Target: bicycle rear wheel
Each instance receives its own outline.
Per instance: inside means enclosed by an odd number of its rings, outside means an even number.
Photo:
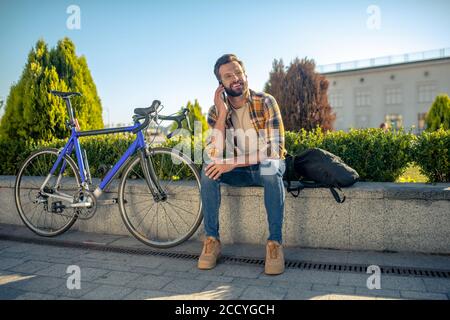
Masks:
[[[158,248],[167,248],[175,246],[190,238],[196,232],[203,219],[200,191],[201,187],[199,171],[189,157],[174,149],[160,147],[151,149],[149,158],[154,169],[154,173],[167,197],[165,200],[159,201],[155,200],[146,182],[142,168],[141,157],[134,158],[124,171],[119,188],[119,207],[124,222],[129,231],[140,241],[150,246]]]
[[[69,156],[65,157],[55,172],[48,180],[44,187],[44,192],[41,189],[58,157],[59,153],[57,149],[49,148],[45,148],[32,153],[24,162],[19,171],[15,183],[15,201],[18,212],[21,219],[27,227],[35,233],[41,236],[51,237],[61,234],[67,230],[73,225],[77,218],[76,210],[65,206],[73,203],[74,198],[78,192],[81,183],[76,164]],[[59,195],[68,198],[72,197],[72,201],[65,200],[55,197]]]

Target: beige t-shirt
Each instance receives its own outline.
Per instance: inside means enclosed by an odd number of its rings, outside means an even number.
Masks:
[[[249,103],[246,103],[244,106],[238,109],[231,107],[232,113],[231,118],[235,132],[234,133],[237,139],[237,145],[240,155],[248,155],[258,151],[258,140],[257,133],[251,121],[249,111]]]

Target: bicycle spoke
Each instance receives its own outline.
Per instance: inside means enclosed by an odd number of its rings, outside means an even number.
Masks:
[[[180,175],[179,174],[183,169],[183,167],[181,167],[177,172],[175,175],[171,175],[171,177],[176,176]],[[173,183],[174,180],[171,180],[168,184],[167,186],[172,183]]]
[[[175,224],[173,222],[169,215],[168,215],[166,210],[165,209],[163,205],[162,207],[163,209],[166,214],[167,218],[168,217],[174,228],[177,232],[179,235],[180,233],[177,228]],[[168,234],[168,238],[170,237]]]
[[[189,226],[189,225],[177,211],[177,210],[174,209],[174,211],[187,226]],[[172,208],[175,207],[168,202],[165,202],[171,206]]]
[[[179,184],[179,185],[175,187],[175,188],[171,190],[171,193],[175,194],[176,193],[175,191],[180,188],[181,184]],[[165,190],[169,190],[170,189],[166,187],[168,187],[170,183],[168,183],[165,188]]]
[[[168,240],[170,238],[168,225],[167,221],[168,222],[167,218],[167,214],[164,216],[166,221],[167,236]]]
[[[53,218],[54,214],[52,212],[51,216],[50,227],[50,231],[52,231],[53,222]]]
[[[149,202],[149,199],[144,199],[146,200],[139,201],[135,202],[137,201],[133,201],[133,205],[141,204],[145,203],[144,204],[147,202]]]
[[[38,210],[34,210],[32,215],[30,219],[32,222],[32,219],[36,213],[37,211]],[[41,211],[44,210],[42,207]]]
[[[39,176],[43,176],[43,169],[42,164],[40,159],[38,159],[39,167],[39,169],[42,171],[39,172]]]
[[[39,228],[39,223],[40,219],[43,215],[43,212],[45,215],[45,211],[46,210],[42,209],[38,216],[37,221],[37,225]]]
[[[151,210],[153,208],[154,204],[149,208],[149,209],[142,219],[140,223],[138,224],[137,229],[139,227],[142,222],[143,222],[145,218]]]
[[[157,205],[156,212],[157,213],[153,216],[149,229],[149,231],[150,233],[153,225],[153,223],[155,219],[156,216],[157,218],[159,208],[158,207]]]
[[[201,201],[201,200],[185,199],[179,199],[172,197],[171,196],[170,201],[180,201],[187,202],[185,201],[193,202],[197,203]],[[169,202],[169,200],[166,200],[166,202]]]
[[[141,175],[136,172],[134,168],[132,170],[141,180],[145,180]]]
[[[195,216],[195,214],[191,213],[193,212],[187,211],[187,210],[172,203],[171,206],[173,206],[186,212],[191,215]],[[169,203],[171,202],[167,201],[165,201]]]
[[[156,220],[156,230],[157,228],[156,232],[157,240],[159,237],[159,231],[158,233],[159,229],[159,213],[157,209]]]

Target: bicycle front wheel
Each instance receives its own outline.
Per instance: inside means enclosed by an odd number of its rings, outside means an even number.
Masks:
[[[160,147],[150,149],[149,164],[150,170],[153,171],[162,189],[166,195],[166,199],[158,201],[154,198],[148,186],[144,175],[141,157],[135,157],[124,171],[119,188],[119,207],[124,222],[129,231],[140,241],[150,246],[158,248],[167,248],[175,246],[187,240],[195,233],[202,221],[201,188],[199,171],[189,157],[174,149]]]

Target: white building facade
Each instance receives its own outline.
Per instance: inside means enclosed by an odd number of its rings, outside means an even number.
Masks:
[[[318,67],[319,71],[329,80],[328,98],[331,105],[336,114],[335,130],[346,130],[353,128],[362,128],[379,127],[381,123],[386,122],[393,128],[403,127],[407,130],[414,128],[412,132],[419,133],[425,128],[424,118],[437,95],[450,93],[450,48],[433,51],[373,59]]]

